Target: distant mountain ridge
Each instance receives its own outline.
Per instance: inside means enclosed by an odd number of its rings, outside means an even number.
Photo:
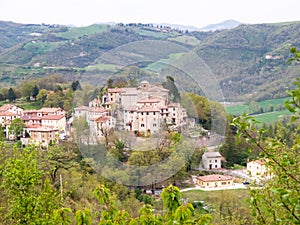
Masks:
[[[292,81],[299,75],[299,68],[295,65],[286,65],[286,60],[290,57],[289,48],[293,46],[300,48],[300,22],[291,22],[271,24],[241,24],[235,28],[205,32],[201,31],[186,31],[185,29],[173,28],[166,24],[159,26],[151,24],[118,24],[114,25],[96,24],[85,27],[71,27],[59,25],[35,24],[20,24],[0,21],[0,86],[7,86],[6,82],[17,83],[29,77],[57,74],[71,77],[85,72],[91,76],[100,76],[105,80],[109,71],[113,71],[116,66],[98,61],[99,57],[108,51],[130,43],[153,40],[154,41],[165,41],[176,44],[196,53],[210,69],[218,80],[226,100],[265,99],[283,97],[286,89],[292,85]],[[179,59],[183,52],[178,48],[162,48],[152,52],[151,58],[158,60],[163,59],[167,62],[173,59]],[[144,70],[151,70],[159,73],[167,69],[154,62],[147,62],[136,65]],[[125,53],[131,57],[141,57],[130,52]]]
[[[231,29],[236,27],[244,23],[234,20],[227,20],[225,21],[224,21],[220,23],[215,24],[211,24],[201,28],[200,31],[214,31],[218,30]]]

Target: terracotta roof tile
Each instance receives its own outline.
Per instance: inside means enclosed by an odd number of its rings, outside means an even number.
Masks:
[[[218,174],[211,174],[213,175],[199,176],[198,179],[204,182],[222,181],[234,180],[232,179],[234,178],[230,176],[226,176]]]

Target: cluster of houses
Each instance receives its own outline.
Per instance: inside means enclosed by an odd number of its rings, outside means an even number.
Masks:
[[[222,172],[221,162],[225,160],[223,156],[219,152],[215,151],[210,152],[206,152],[202,155],[201,166],[205,170],[215,172],[217,174],[213,174],[204,176],[199,176],[197,179],[197,185],[203,188],[218,188],[231,187],[235,184],[233,182],[235,177],[231,176],[220,175],[217,171]],[[271,177],[271,175],[266,166],[267,160],[261,159],[255,160],[248,160],[246,169],[241,172],[243,175],[247,176],[249,180],[254,180],[252,181],[258,182]]]
[[[39,110],[23,110],[22,108],[12,104],[6,104],[0,107],[0,123],[4,129],[4,133],[7,139],[11,139],[10,140],[18,138],[13,132],[10,132],[10,126],[13,120],[18,118],[22,120],[25,124],[23,131],[23,133],[20,138],[23,145],[31,144],[35,144],[47,147],[51,142],[57,142],[59,138],[61,138],[66,135],[67,129],[66,131],[67,125],[65,111],[60,108],[42,108]]]
[[[96,99],[90,102],[88,106],[81,106],[74,109],[74,116],[78,118],[82,116],[85,116],[88,123],[93,134],[100,138],[103,137],[103,129],[109,129],[113,128],[132,132],[140,136],[144,136],[158,132],[163,126],[172,126],[173,129],[177,129],[187,124],[188,118],[186,110],[178,103],[171,102],[169,99],[169,90],[166,89],[160,86],[152,85],[147,81],[142,81],[139,87],[133,88],[108,88],[107,93],[102,96],[102,99]]]

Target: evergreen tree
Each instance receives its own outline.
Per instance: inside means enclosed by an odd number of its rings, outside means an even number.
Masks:
[[[32,96],[35,100],[36,101],[37,96],[39,93],[39,87],[38,89],[37,85],[34,85],[32,92]]]
[[[16,99],[16,95],[14,90],[12,89],[14,88],[10,88],[8,91],[8,99],[10,102],[14,102]]]

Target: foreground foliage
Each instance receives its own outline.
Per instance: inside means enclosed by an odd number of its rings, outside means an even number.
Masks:
[[[293,128],[290,135],[294,138],[287,140],[285,138],[285,128],[283,124],[276,131],[274,137],[266,137],[267,130],[256,128],[257,121],[252,117],[244,115],[233,119],[233,124],[237,129],[238,135],[246,139],[254,147],[258,148],[260,152],[260,156],[266,159],[266,165],[269,170],[271,178],[263,183],[264,187],[259,189],[253,189],[250,191],[251,195],[250,201],[254,216],[258,224],[300,224],[300,157],[299,153],[300,139],[299,129],[300,93],[300,87],[298,79],[295,83],[296,89],[287,92],[292,98],[286,104],[287,109],[294,114],[288,126]],[[291,60],[300,60],[300,52],[293,48],[290,51],[296,56]]]

